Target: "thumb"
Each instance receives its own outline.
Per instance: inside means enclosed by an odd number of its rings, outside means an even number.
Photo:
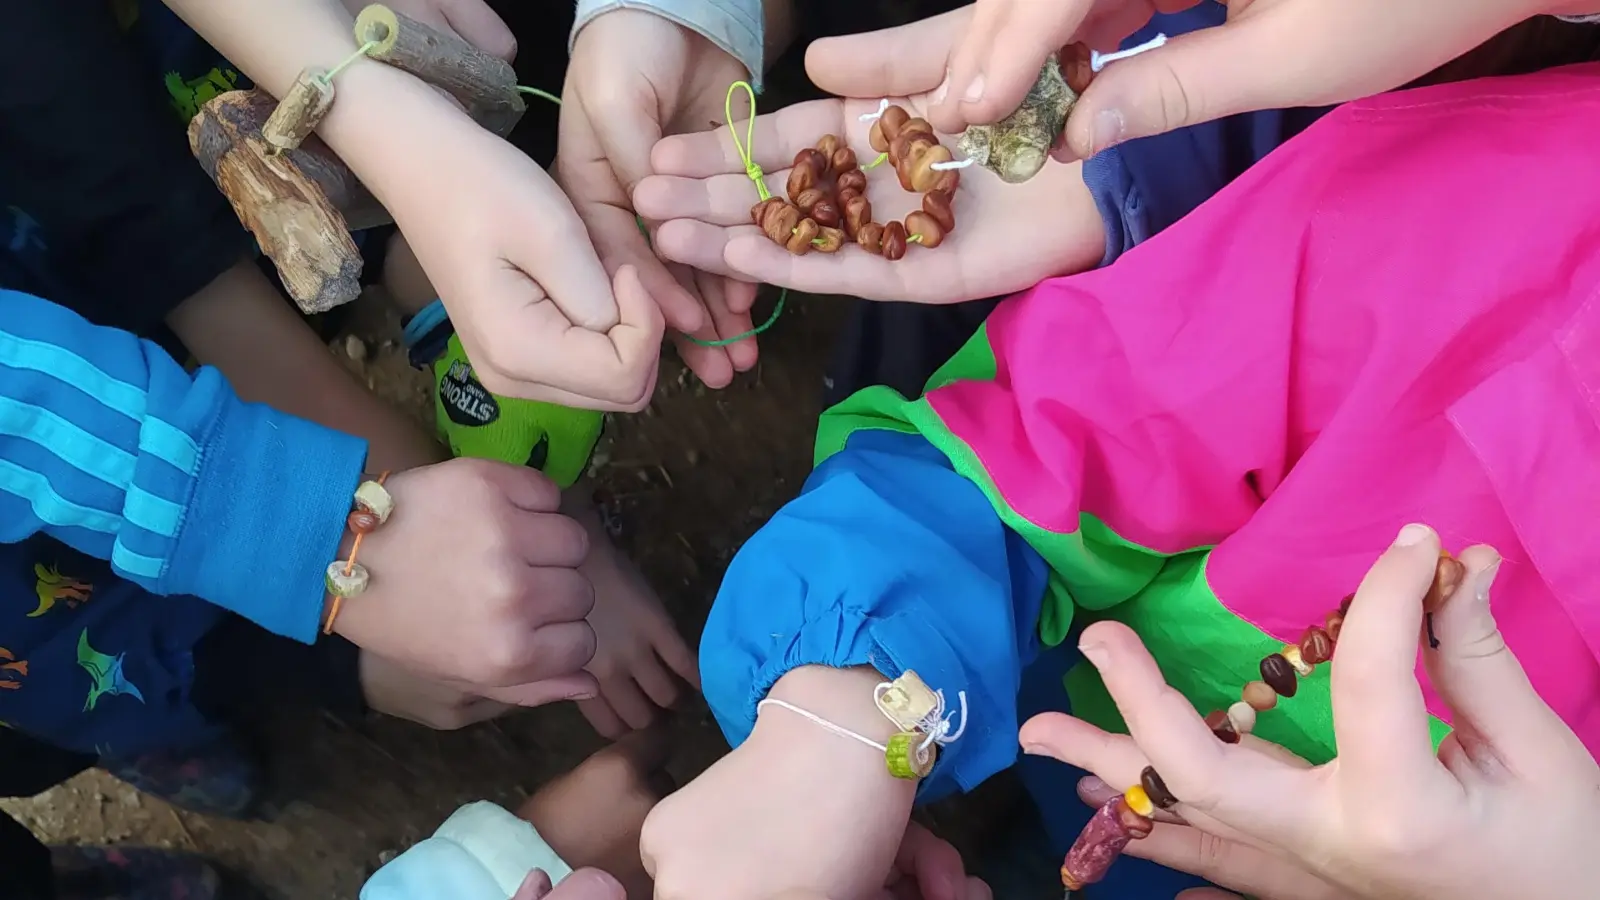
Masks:
[[[626,900],[625,891],[617,880],[605,872],[593,868],[574,871],[547,895],[547,900]]]
[[[509,62],[515,59],[517,48],[517,41],[503,19],[483,0],[441,0],[440,10],[452,29],[465,41],[485,53]]]
[[[1526,773],[1558,769],[1563,754],[1576,745],[1576,737],[1540,697],[1500,632],[1490,606],[1490,590],[1503,560],[1496,551],[1485,545],[1464,550],[1460,558],[1468,571],[1462,585],[1433,616],[1438,649],[1424,654],[1431,682],[1453,713],[1453,723],[1493,746],[1511,767]]]
[[[839,37],[825,38],[812,43],[806,52],[806,70],[813,82],[825,92],[844,97],[872,99],[907,96],[932,91],[940,85],[945,76],[950,55],[965,34],[972,20],[973,6],[965,6],[955,11],[894,28]]]

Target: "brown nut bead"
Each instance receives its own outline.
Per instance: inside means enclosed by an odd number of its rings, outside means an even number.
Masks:
[[[951,169],[947,170],[934,170],[937,176],[930,184],[929,191],[941,191],[949,195],[953,196],[958,188],[960,183],[961,174],[960,170]]]
[[[854,195],[845,201],[843,215],[845,232],[854,239],[863,227],[872,221],[872,208],[870,202],[865,196]]]
[[[926,119],[919,117],[912,117],[903,124],[900,129],[900,133],[910,133],[915,132],[927,134],[931,136],[935,133],[932,126]]]
[[[826,228],[836,228],[841,224],[842,218],[838,206],[831,200],[825,198],[813,205],[809,212],[810,217],[816,221],[819,226]]]
[[[751,210],[752,221],[756,226],[761,227],[769,207],[786,205],[786,201],[778,197],[770,197],[754,205]]]
[[[834,253],[841,249],[847,238],[843,230],[833,227],[820,227],[818,233],[818,237],[813,249],[822,253]]]
[[[808,191],[816,187],[818,179],[809,165],[797,164],[790,171],[786,186],[786,192],[789,199],[793,202],[798,203],[800,198]]]
[[[375,514],[365,510],[354,510],[347,516],[347,527],[354,534],[360,535],[370,533],[378,527],[379,521]]]
[[[1259,668],[1263,681],[1282,697],[1293,698],[1298,690],[1298,678],[1291,662],[1280,654],[1274,653],[1262,659]]]
[[[1096,75],[1092,67],[1092,56],[1090,48],[1082,43],[1075,43],[1064,48],[1059,55],[1060,70],[1068,86],[1076,93],[1082,95]]]
[[[918,237],[917,243],[926,248],[935,248],[944,241],[944,231],[933,217],[920,210],[910,213],[905,220],[905,228],[908,234]]]
[[[863,249],[875,254],[882,254],[882,243],[885,231],[884,226],[877,223],[868,222],[861,227],[856,236],[856,241]]]
[[[1176,805],[1179,801],[1170,791],[1154,768],[1147,766],[1142,771],[1140,777],[1140,784],[1152,802],[1160,809],[1169,809]]]
[[[825,134],[814,147],[823,159],[831,162],[842,143],[837,135]]]
[[[814,220],[807,218],[800,221],[786,243],[786,247],[793,255],[802,256],[814,249],[813,241],[817,239],[821,229]]]
[[[876,123],[880,128],[881,134],[887,143],[891,143],[911,117],[904,108],[897,105],[890,105],[884,111]],[[879,151],[885,152],[887,146]]]
[[[855,170],[859,167],[857,157],[854,151],[848,147],[840,147],[831,155],[831,164],[832,170],[837,176]]]
[[[1426,613],[1435,613],[1459,588],[1465,577],[1465,566],[1447,552],[1442,552],[1436,567],[1434,579],[1424,598],[1423,607]]]
[[[787,245],[800,222],[801,218],[800,211],[788,203],[781,203],[767,207],[760,225],[769,238],[780,245]]]
[[[865,172],[858,168],[839,174],[836,183],[838,190],[842,193],[847,190],[865,194],[867,187],[867,178]]]
[[[808,148],[800,151],[796,154],[793,165],[797,168],[806,168],[810,170],[814,180],[821,180],[827,173],[829,159],[813,148]]]
[[[864,196],[863,192],[851,189],[845,189],[838,191],[835,197],[835,202],[842,210],[848,205],[851,199]]]
[[[871,147],[874,151],[881,154],[887,152],[889,144],[889,140],[884,136],[881,119],[874,122],[869,131],[868,140]]]
[[[811,210],[819,203],[826,201],[828,197],[827,191],[814,187],[803,191],[797,196],[793,198],[794,205],[805,215],[811,215]]]
[[[895,261],[904,257],[907,249],[907,236],[904,226],[898,221],[885,223],[882,240],[882,254],[886,260]]]
[[[955,224],[955,218],[951,196],[948,192],[940,190],[934,190],[924,194],[922,202],[922,210],[935,219],[946,234],[954,230]]]
[[[1313,626],[1307,630],[1298,643],[1302,658],[1305,663],[1314,666],[1330,661],[1333,655],[1335,645],[1333,639],[1323,627]]]
[[[913,161],[910,168],[910,176],[913,190],[920,193],[938,188],[942,182],[946,172],[931,167],[939,164],[951,162],[953,157],[949,149],[941,145],[936,145],[920,153]]]
[[[888,152],[890,162],[899,165],[903,163],[914,163],[918,154],[928,148],[939,145],[931,133],[906,131],[900,134],[892,141]]]

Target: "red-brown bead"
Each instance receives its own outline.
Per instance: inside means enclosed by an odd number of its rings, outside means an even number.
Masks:
[[[833,152],[831,159],[831,169],[837,176],[858,169],[858,161],[855,153],[850,147],[840,147]]]
[[[956,222],[950,193],[939,190],[927,192],[923,197],[922,204],[922,210],[935,219],[946,233],[953,231]]]
[[[882,239],[882,254],[888,261],[895,261],[904,257],[907,247],[907,235],[903,224],[897,221],[885,223]]]
[[[882,254],[882,243],[885,231],[884,226],[878,223],[869,222],[861,226],[855,239],[859,245],[869,252],[876,254]]]
[[[909,235],[913,235],[918,238],[917,243],[926,248],[930,249],[938,246],[945,239],[943,230],[935,219],[925,212],[920,210],[910,213],[905,220],[905,228]]]
[[[1330,638],[1337,644],[1344,620],[1344,616],[1337,612],[1332,612],[1325,617],[1324,627]]]
[[[347,527],[354,534],[368,534],[377,528],[379,524],[378,516],[365,510],[354,510],[347,517]]]
[[[1282,655],[1275,653],[1262,658],[1259,668],[1263,681],[1282,697],[1291,698],[1296,694],[1298,687],[1298,678],[1291,662]]]
[[[1205,722],[1208,728],[1221,740],[1225,743],[1233,744],[1239,742],[1240,736],[1225,711],[1215,711],[1205,716]]]
[[[867,177],[864,171],[858,168],[840,174],[837,179],[836,185],[841,195],[846,191],[852,191],[865,194],[867,187]]]
[[[1158,808],[1169,809],[1179,802],[1167,787],[1157,771],[1152,767],[1147,766],[1142,771],[1140,777],[1140,783],[1147,795]]]
[[[843,209],[844,227],[847,234],[854,238],[858,235],[862,227],[871,222],[872,218],[872,207],[867,198],[858,194],[853,194],[844,203]]]
[[[1303,662],[1314,666],[1330,661],[1334,651],[1334,641],[1324,628],[1317,626],[1311,626],[1302,637],[1298,644]]]

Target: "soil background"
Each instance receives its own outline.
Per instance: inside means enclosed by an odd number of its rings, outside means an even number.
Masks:
[[[49,843],[121,843],[193,849],[219,860],[249,883],[252,892],[273,900],[353,900],[365,878],[381,863],[428,834],[461,803],[488,798],[510,807],[602,745],[573,707],[562,705],[518,714],[449,734],[378,716],[354,723],[313,715],[278,721],[265,735],[273,777],[274,812],[266,822],[231,822],[179,811],[94,769],[31,800],[0,803]],[[595,476],[621,507],[622,543],[644,571],[686,634],[697,637],[727,561],[744,540],[804,483],[830,346],[852,299],[792,296],[781,321],[761,339],[761,364],[723,391],[708,391],[667,351],[655,400],[643,414],[612,417],[597,457]],[[378,303],[360,301],[330,349],[378,394],[432,421],[427,380],[408,367],[398,346],[398,323]],[[523,83],[553,90],[561,85],[570,3],[539,2],[501,8],[521,42],[518,67]],[[976,839],[1010,805],[1016,789],[1002,778],[973,797],[928,811],[929,823],[972,855]],[[670,772],[681,784],[726,752],[726,743],[697,697],[677,713],[671,727],[675,750]],[[555,107],[533,106],[512,140],[546,164],[554,153]],[[810,93],[795,53],[775,67],[763,108]],[[776,298],[769,295],[757,307],[759,322]]]

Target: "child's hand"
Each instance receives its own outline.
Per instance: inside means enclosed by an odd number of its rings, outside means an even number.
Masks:
[[[791,889],[810,889],[841,900],[869,897],[885,883],[908,820],[916,784],[889,776],[882,753],[833,733],[785,709],[770,707],[759,716],[751,737],[699,777],[660,803],[648,818],[641,839],[641,857],[655,881],[657,900],[743,900],[772,896]],[[873,706],[872,691],[884,678],[870,670],[836,670],[809,666],[787,673],[770,693],[882,744],[895,729]]]
[[[559,492],[547,478],[530,469],[481,460],[460,459],[393,475],[386,483],[396,502],[391,518],[363,540],[358,559],[372,573],[369,590],[342,602],[334,630],[357,645],[426,675],[463,682],[463,688],[512,704],[533,706],[564,699],[586,699],[597,694],[596,680],[582,670],[594,653],[594,634],[586,620],[593,603],[592,587],[577,569],[588,553],[588,538],[581,525],[558,513]]]
[[[484,0],[386,0],[385,5],[394,10],[446,34],[457,36],[483,52],[510,62],[515,58],[518,43],[507,25]],[[369,4],[368,0],[343,0],[343,4],[352,15],[358,15]]]
[[[1111,736],[1068,716],[1048,715],[1031,720],[1022,730],[1023,747],[1091,770],[1116,789],[1136,784],[1148,759],[1180,802],[1177,819],[1158,825],[1148,838],[1128,845],[1129,852],[1202,874],[1227,886],[1266,897],[1512,898],[1584,895],[1600,882],[1600,857],[1591,851],[1600,828],[1600,768],[1573,733],[1538,696],[1501,636],[1490,612],[1488,590],[1501,559],[1487,546],[1463,552],[1468,578],[1434,616],[1439,648],[1422,653],[1433,686],[1450,704],[1456,729],[1434,753],[1415,667],[1423,621],[1422,597],[1432,583],[1440,549],[1436,534],[1410,525],[1365,578],[1346,617],[1331,671],[1338,758],[1313,769],[1271,752],[1271,745],[1227,745],[1217,741],[1192,707],[1165,684],[1155,663],[1130,631],[1117,624],[1098,624],[1085,631],[1081,649],[1098,668],[1129,725],[1133,737]]]
[[[531,872],[510,900],[627,900],[628,895],[618,881],[606,872],[596,869],[582,869],[571,873],[559,886],[553,888],[547,874],[538,870]]]
[[[640,862],[640,832],[649,813],[672,786],[664,771],[669,749],[664,735],[654,731],[637,732],[593,754],[573,771],[541,787],[518,811],[518,815],[530,822],[561,859],[575,868],[593,867],[608,872],[624,884],[630,897],[650,898],[652,885]]]
[[[456,684],[420,675],[368,651],[359,653],[359,675],[365,703],[374,711],[414,722],[435,730],[455,730],[502,715],[516,707],[479,696]]]
[[[725,127],[715,131],[663,139],[651,156],[657,175],[644,179],[634,193],[635,206],[644,217],[666,221],[658,229],[655,247],[661,255],[703,270],[810,292],[925,303],[949,303],[1007,293],[1030,287],[1045,278],[1090,268],[1103,257],[1105,232],[1079,166],[1049,166],[1027,185],[1006,185],[992,173],[974,165],[963,169],[954,204],[956,227],[937,249],[910,248],[904,259],[891,262],[850,243],[837,253],[796,256],[771,241],[751,222],[751,207],[760,200]],[[873,99],[822,100],[793,106],[755,120],[754,159],[766,171],[766,185],[774,196],[783,196],[794,155],[830,133],[843,137],[865,166],[876,157],[867,140],[871,124],[860,119],[879,110],[878,96],[858,92]],[[866,170],[874,222],[889,222],[920,208],[921,196],[902,190],[890,164]],[[917,116],[926,110],[926,96],[887,98]],[[829,88],[829,74],[813,66],[813,79]],[[741,142],[746,124],[735,122]]]

